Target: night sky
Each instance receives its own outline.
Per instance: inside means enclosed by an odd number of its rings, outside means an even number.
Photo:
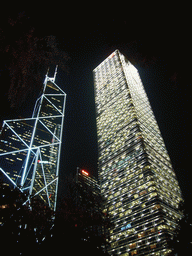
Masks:
[[[150,102],[170,156],[171,160],[185,198],[191,198],[191,183],[189,154],[191,150],[191,139],[190,124],[191,112],[188,105],[191,99],[189,89],[191,82],[189,77],[190,63],[189,55],[190,51],[187,28],[187,19],[182,21],[177,17],[180,12],[179,7],[159,14],[155,12],[150,17],[146,12],[139,15],[132,10],[117,11],[115,6],[110,7],[106,12],[98,8],[95,12],[93,6],[89,12],[69,5],[64,7],[50,6],[26,10],[21,9],[10,12],[7,10],[1,21],[7,23],[7,18],[13,16],[17,17],[17,13],[23,13],[34,27],[37,36],[55,35],[60,48],[67,53],[70,59],[67,63],[67,73],[58,68],[56,82],[67,94],[66,111],[64,127],[60,174],[59,199],[65,193],[65,181],[67,177],[75,173],[77,166],[85,169],[97,177],[97,143],[92,70],[115,50],[119,49],[127,58],[138,69]],[[2,67],[0,76],[2,90],[1,101],[7,97],[4,87],[9,88],[9,81],[6,77],[4,69]],[[15,115],[16,110],[10,110],[8,100],[5,107],[1,107],[1,119],[7,119]],[[26,109],[21,110],[27,115],[31,115],[32,107],[26,103]],[[1,68],[4,60],[1,59]]]

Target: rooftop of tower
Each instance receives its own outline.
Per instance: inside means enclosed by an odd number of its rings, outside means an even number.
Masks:
[[[99,64],[93,71],[96,71],[99,67],[103,65],[116,54],[121,52],[117,49],[115,51],[111,53],[108,57]]]

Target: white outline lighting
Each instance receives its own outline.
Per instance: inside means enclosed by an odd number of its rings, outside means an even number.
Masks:
[[[9,120],[4,120],[1,132],[0,166],[0,170],[14,187],[18,187],[21,191],[26,193],[27,189],[29,193],[28,202],[30,198],[38,195],[52,210],[56,210],[58,183],[59,167],[62,139],[62,135],[65,109],[66,99],[66,94],[55,82],[57,66],[53,77],[45,76],[43,92],[41,96],[37,100],[34,109],[32,117],[28,118]]]

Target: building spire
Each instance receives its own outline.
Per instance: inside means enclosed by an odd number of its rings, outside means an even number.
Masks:
[[[51,77],[48,76],[49,72],[49,68],[48,66],[46,77],[50,77],[48,78],[53,82],[55,82],[56,77],[57,73],[58,65],[56,65],[54,75],[55,76]]]
[[[48,76],[49,70],[49,66],[47,70],[46,76]]]
[[[56,65],[54,76],[53,81],[54,83],[56,78],[57,73],[58,65]]]

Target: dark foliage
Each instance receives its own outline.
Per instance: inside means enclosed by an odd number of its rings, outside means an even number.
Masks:
[[[97,199],[90,190],[86,195],[80,192],[82,196],[87,196],[87,199],[77,204],[76,197],[73,196],[77,188],[73,182],[70,187],[74,189],[71,197],[67,197],[63,200],[59,210],[55,213],[48,208],[39,198],[31,198],[30,206],[28,203],[25,204],[27,197],[17,189],[11,189],[1,183],[0,188],[1,196],[0,207],[1,223],[0,227],[1,241],[1,249],[2,255],[23,255],[23,256],[31,254],[40,255],[44,254],[49,255],[54,255],[56,251],[60,251],[60,255],[65,255],[68,250],[72,256],[81,253],[84,255],[88,255],[92,254],[97,255],[108,255],[106,251],[107,241],[109,237],[108,229],[111,225],[110,220],[108,215],[103,213],[102,208],[102,199],[99,195]],[[96,203],[98,207],[94,208]]]
[[[38,199],[32,199],[30,207],[27,203],[25,204],[27,197],[17,189],[11,189],[8,187],[1,184],[0,189],[1,194],[0,209],[1,223],[0,227],[1,241],[1,249],[2,255],[29,255],[29,253],[37,253],[43,242],[50,234],[53,222],[54,213]]]
[[[51,35],[45,36],[39,36],[36,31],[28,16],[24,13],[19,13],[14,17],[9,17],[6,24],[0,28],[1,35],[0,46],[0,53],[1,59],[5,59],[4,66],[0,69],[4,71],[8,69],[10,80],[10,86],[8,96],[11,103],[11,107],[19,106],[26,101],[28,97],[37,96],[40,91],[44,77],[49,67],[59,66],[59,68],[66,71],[66,62],[69,58],[66,53],[62,51],[59,47],[55,36]]]
[[[110,217],[107,213],[103,213],[103,198],[99,195],[95,195],[89,187],[82,189],[82,187],[74,181],[68,181],[68,186],[69,196],[66,196],[61,203],[60,209],[56,214],[56,221],[55,225],[56,233],[56,240],[60,243],[64,245],[74,255],[80,252],[86,255],[90,255],[90,253],[94,253],[94,255],[108,255],[106,252],[106,248],[108,245],[109,233],[108,228],[111,227]],[[71,241],[73,241],[72,243],[76,245],[75,247],[71,248]]]
[[[192,255],[192,210],[190,204],[190,202],[186,202],[186,201],[180,205],[180,209],[183,214],[183,218],[182,219],[178,221],[178,226],[176,230],[175,229],[175,234],[172,240],[169,241],[169,245],[173,250],[173,255],[183,256],[184,255]]]

